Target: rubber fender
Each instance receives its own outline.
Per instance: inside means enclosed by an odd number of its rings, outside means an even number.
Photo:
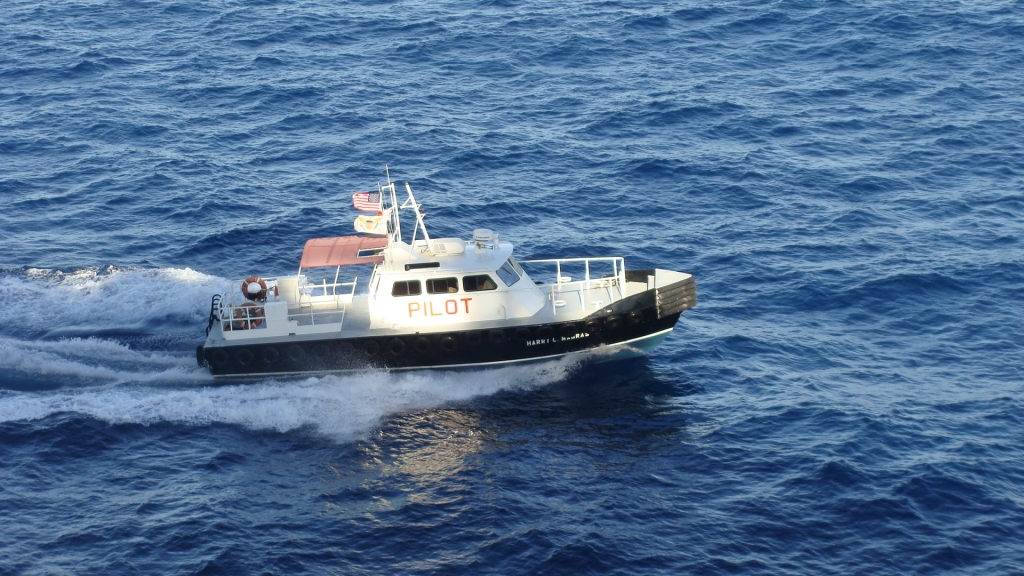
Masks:
[[[389,342],[388,347],[390,353],[395,356],[401,356],[405,352],[406,346],[405,342],[398,338],[394,338]]]
[[[245,366],[251,363],[254,357],[253,353],[247,348],[243,348],[235,352],[235,359],[238,364]]]
[[[439,342],[439,346],[442,351],[449,354],[454,352],[457,350],[458,346],[457,342],[455,338],[449,335],[448,335],[441,338]]]
[[[376,356],[380,351],[380,344],[375,340],[370,339],[365,343],[364,349],[368,354],[372,356]]]
[[[302,362],[305,358],[306,355],[304,350],[300,346],[292,344],[294,345],[289,346],[287,350],[287,358],[293,362]]]
[[[421,353],[427,353],[431,347],[431,343],[429,338],[425,337],[419,337],[415,343],[416,350]]]

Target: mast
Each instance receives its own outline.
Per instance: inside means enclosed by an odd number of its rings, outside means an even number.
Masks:
[[[389,167],[385,165],[387,183],[387,188],[390,194],[391,206],[391,217],[393,226],[393,230],[389,237],[389,241],[400,243],[402,240],[400,220],[399,207],[397,200],[395,187],[390,178]]]
[[[408,181],[405,184],[407,192],[417,219],[417,227],[422,229],[423,235],[428,247],[432,254],[432,249],[430,243],[430,238],[423,220],[423,214],[420,210],[420,206],[416,201]],[[415,243],[415,228],[412,240]]]

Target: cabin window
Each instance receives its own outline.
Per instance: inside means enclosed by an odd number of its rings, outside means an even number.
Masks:
[[[463,289],[467,292],[471,292],[493,290],[497,290],[497,285],[489,275],[485,274],[484,275],[468,276],[463,277]]]
[[[426,285],[428,294],[433,294],[458,293],[458,282],[457,278],[441,278],[439,279],[430,279],[426,280]]]
[[[398,281],[393,284],[392,292],[392,296],[413,296],[421,294],[421,285],[419,280],[411,280],[409,281]]]
[[[517,273],[515,269],[518,265],[513,266],[511,259],[510,257],[496,272],[496,273],[506,285],[510,287],[520,280],[521,275]]]
[[[510,256],[507,262],[510,263],[519,276],[524,276],[525,272],[514,258]]]

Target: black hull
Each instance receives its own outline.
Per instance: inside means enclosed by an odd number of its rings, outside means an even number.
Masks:
[[[604,345],[612,345],[643,338],[673,328],[681,312],[695,304],[696,298],[694,283],[692,279],[657,290],[649,290],[621,300],[579,321],[526,326],[419,334],[337,338],[266,344],[246,343],[235,345],[197,348],[197,360],[217,377],[237,377],[276,374],[294,374],[351,371],[370,368],[417,369],[481,365],[526,361],[584,351]]]

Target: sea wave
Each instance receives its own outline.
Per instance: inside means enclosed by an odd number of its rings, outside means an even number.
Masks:
[[[36,420],[63,413],[74,413],[112,424],[150,424],[165,422],[196,426],[218,423],[283,432],[300,428],[309,428],[340,441],[350,441],[366,435],[385,417],[396,412],[438,407],[505,390],[529,390],[565,379],[578,365],[578,360],[564,360],[485,371],[405,372],[368,371],[349,375],[328,375],[295,380],[263,380],[257,382],[217,386],[181,387],[127,385],[66,388],[42,392],[0,391],[0,423]],[[170,371],[187,379],[201,382],[205,379],[179,367],[148,374],[144,377],[100,368],[84,369],[79,365],[43,357],[50,371],[65,371],[86,378],[113,378],[133,381],[166,380]],[[104,343],[78,342],[85,348],[110,349]],[[4,347],[0,342],[0,362],[5,361]],[[168,358],[157,358],[157,364],[167,364]]]

